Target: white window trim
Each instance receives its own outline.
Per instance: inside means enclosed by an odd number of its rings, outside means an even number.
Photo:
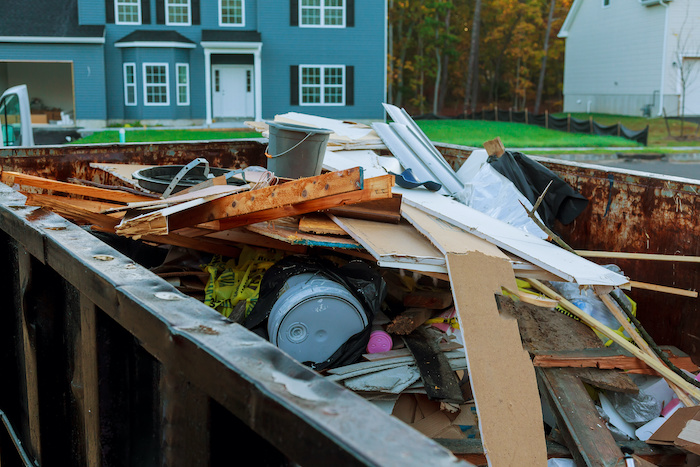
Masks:
[[[176,63],[175,67],[176,73],[175,72],[176,82],[176,100],[178,106],[190,106],[190,84],[189,63]],[[182,85],[179,81],[179,69],[183,67],[186,69],[186,83]],[[181,87],[184,87],[186,90],[186,102],[180,102],[180,91],[179,93]]]
[[[137,91],[137,81],[136,64],[133,62],[128,62],[123,64],[124,78],[124,97],[126,106],[138,106]],[[128,66],[133,68],[133,73],[134,83],[127,83],[126,79]],[[133,87],[134,91],[134,102],[129,104],[128,97],[128,91],[127,93],[129,87]]]
[[[188,16],[186,22],[171,22],[169,18],[169,12],[170,0],[164,0],[165,18],[165,24],[169,26],[191,26],[192,22],[192,9],[191,0],[187,0],[187,8]]]
[[[321,0],[320,13],[321,13],[320,20],[320,24],[316,25],[310,24],[303,24],[303,13],[302,9],[304,8],[302,5],[301,0],[297,0],[299,1],[298,8],[298,23],[299,27],[306,28],[345,28],[347,19],[347,2],[348,1],[344,0],[342,9],[343,13],[343,20],[341,25],[324,25],[325,15],[325,9],[324,0]]]
[[[612,0],[607,0],[601,0],[601,4],[602,8],[609,8],[611,5]],[[607,5],[606,2],[606,1],[607,1]]]
[[[142,17],[141,2],[137,1],[136,3],[138,15],[138,20],[135,22],[127,22],[119,21],[119,13],[118,6],[119,0],[114,0],[114,14],[115,24],[120,25],[138,25],[142,24]]]
[[[222,5],[222,0],[218,0],[218,9],[219,27],[245,27],[245,0],[241,0],[241,7],[242,19],[241,23],[236,24],[228,23],[223,23],[222,18],[223,20],[222,10],[223,6]]]
[[[299,84],[299,105],[302,106],[346,106],[346,89],[347,85],[346,80],[346,65],[311,65],[305,64],[303,65],[299,65],[299,76],[298,80]],[[341,87],[342,91],[342,102],[338,103],[327,103],[323,102],[324,92],[324,72],[326,68],[342,68],[342,83]],[[303,103],[303,93],[302,91],[304,86],[302,82],[303,70],[305,68],[319,68],[321,73],[320,94],[322,102],[316,103]]]
[[[169,64],[166,62],[144,62],[142,66],[143,74],[143,80],[144,106],[170,106],[170,101],[169,97],[170,93],[169,82]],[[165,74],[166,102],[164,103],[149,103],[147,96],[148,86],[161,86],[161,84],[155,85],[149,85],[146,80],[147,80],[147,76],[146,69],[147,66],[165,66]]]

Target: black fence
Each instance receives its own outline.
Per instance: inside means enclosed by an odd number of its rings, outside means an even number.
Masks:
[[[648,141],[649,126],[639,131],[630,130],[620,123],[612,125],[602,125],[596,122],[592,118],[586,119],[578,119],[570,116],[562,117],[555,117],[546,112],[542,114],[535,114],[529,111],[520,111],[504,110],[496,108],[459,116],[454,118],[474,120],[499,121],[531,124],[550,129],[573,133],[583,133],[606,136],[619,136],[636,142],[646,146]],[[441,119],[447,117],[440,117],[433,114],[428,114],[415,117],[413,119]]]

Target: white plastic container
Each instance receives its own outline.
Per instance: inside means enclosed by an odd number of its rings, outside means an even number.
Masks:
[[[363,330],[369,325],[367,317],[362,305],[343,285],[317,274],[306,273],[289,278],[279,292],[277,300],[271,310],[268,321],[268,333],[270,342],[301,362],[321,363],[333,355],[349,338]]]

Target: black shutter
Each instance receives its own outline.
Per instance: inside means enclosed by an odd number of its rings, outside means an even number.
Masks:
[[[345,66],[346,91],[346,96],[345,102],[346,106],[354,106],[354,66]]]
[[[164,0],[156,0],[156,24],[165,24],[165,9]]]
[[[142,24],[150,24],[151,22],[150,5],[150,0],[141,0],[141,6]]]
[[[106,18],[105,16],[106,23],[115,23],[115,21],[114,0],[105,0],[105,8]]]
[[[295,65],[290,65],[290,105],[299,105],[299,66]]]
[[[199,25],[201,24],[200,13],[200,0],[191,0],[192,16],[192,24],[195,25]]]
[[[299,12],[298,8],[299,4],[299,0],[290,0],[290,26],[298,26],[299,24]]]
[[[346,27],[354,27],[355,25],[355,1],[353,0],[346,0]]]

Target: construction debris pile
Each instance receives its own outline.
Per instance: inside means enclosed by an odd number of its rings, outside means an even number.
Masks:
[[[475,151],[456,172],[404,110],[384,105],[393,122],[368,126],[294,113],[276,117],[274,122],[250,122],[265,135],[271,130],[301,134],[287,146],[271,140],[267,166],[215,172],[204,159],[153,174],[126,164],[94,164],[123,180],[128,187],[100,186],[84,181],[59,181],[3,170],[1,180],[27,195],[27,204],[46,208],[91,229],[152,244],[176,246],[156,272],[184,292],[200,299],[233,322],[240,323],[339,384],[351,389],[433,439],[476,440],[490,465],[545,465],[548,455],[547,441],[566,445],[576,461],[590,457],[602,444],[641,440],[700,453],[696,430],[700,386],[695,379],[698,369],[679,349],[656,347],[635,317],[635,304],[624,293],[631,281],[620,271],[590,262],[565,245],[552,230],[554,219],[570,223],[586,205],[585,197],[523,155],[498,147]],[[583,420],[564,403],[591,403],[590,394],[599,402],[600,418]],[[302,143],[320,134],[307,154]],[[184,256],[197,267],[178,267]],[[585,376],[572,376],[571,368],[585,369]],[[583,425],[596,434],[578,432]],[[609,431],[597,423],[606,420]]]

